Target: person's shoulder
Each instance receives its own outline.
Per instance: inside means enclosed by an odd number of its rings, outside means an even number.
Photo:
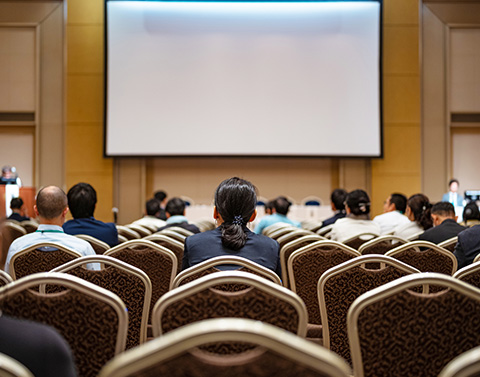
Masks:
[[[253,232],[249,231],[248,233],[248,237],[253,241],[260,244],[267,246],[266,247],[276,248],[280,247],[277,241],[267,236],[261,234],[257,234]]]
[[[185,239],[185,243],[191,245],[195,244],[199,242],[203,242],[207,240],[210,240],[214,238],[218,237],[222,234],[221,233],[218,228],[211,230],[194,234],[189,236]]]

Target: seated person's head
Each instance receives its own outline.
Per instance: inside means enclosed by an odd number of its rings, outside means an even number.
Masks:
[[[347,195],[347,191],[343,189],[336,189],[332,192],[331,197],[331,202],[332,210],[335,211],[344,211],[345,209],[345,202]]]
[[[451,179],[449,182],[449,190],[452,192],[457,192],[459,187],[459,181],[456,179]]]
[[[426,195],[419,193],[420,194],[415,194],[408,198],[407,203],[406,215],[411,221],[415,221],[420,227],[426,230],[432,227],[431,209],[432,205],[429,201],[429,199]]]
[[[165,210],[167,217],[175,216],[179,215],[181,216],[185,214],[185,203],[181,198],[175,197],[171,199],[170,199],[167,203]]]
[[[264,206],[265,214],[270,215],[274,213],[274,202],[275,201],[271,200],[264,204]]]
[[[34,208],[35,211],[41,220],[54,220],[62,217],[63,219],[68,211],[68,202],[67,197],[63,191],[59,187],[53,186],[48,186],[39,190],[37,194],[36,200],[36,204]]]
[[[222,182],[215,191],[215,202],[214,217],[220,224],[222,231],[222,244],[227,248],[234,250],[238,250],[243,247],[247,239],[246,228],[246,224],[254,220],[256,215],[256,205],[257,201],[256,188],[251,182],[237,177],[233,177]]]
[[[146,203],[146,214],[149,216],[156,216],[160,210],[160,202],[156,199],[155,198],[148,200]]]
[[[167,196],[167,195],[165,191],[158,191],[154,193],[154,198],[161,204],[166,200]]]
[[[2,177],[6,179],[11,179],[13,176],[12,167],[7,165],[2,167]]]
[[[11,208],[13,212],[19,212],[21,211],[24,204],[23,200],[19,197],[11,199],[10,208]]]
[[[404,214],[406,210],[407,200],[406,196],[402,194],[398,193],[393,193],[387,199],[384,204],[384,212],[398,211],[399,212],[403,214]]]
[[[480,211],[476,203],[472,201],[467,204],[464,209],[463,214],[463,219],[464,221],[473,220],[480,220]]]
[[[352,214],[356,216],[366,215],[368,216],[370,212],[370,200],[368,194],[364,190],[358,189],[349,193],[346,198],[346,208],[347,214]]]
[[[274,200],[274,208],[276,213],[286,216],[292,203],[285,197],[284,196],[280,196]]]
[[[79,183],[70,188],[67,195],[68,199],[68,205],[74,219],[85,218],[93,217],[95,208],[97,201],[96,191],[90,184],[86,183]]]
[[[454,207],[451,203],[447,202],[439,202],[434,204],[431,208],[431,216],[434,226],[440,225],[444,220],[448,219],[452,219],[456,220],[457,218]]]

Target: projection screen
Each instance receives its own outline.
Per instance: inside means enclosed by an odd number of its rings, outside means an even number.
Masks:
[[[105,156],[307,156],[342,157],[382,157],[381,52],[381,1],[327,2],[209,2],[115,1],[106,1]]]

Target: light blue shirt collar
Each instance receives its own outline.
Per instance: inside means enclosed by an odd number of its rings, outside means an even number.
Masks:
[[[181,215],[177,215],[169,217],[166,221],[167,224],[172,224],[177,223],[188,222],[187,218],[185,216]]]

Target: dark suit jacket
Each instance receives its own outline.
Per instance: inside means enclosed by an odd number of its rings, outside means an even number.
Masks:
[[[334,224],[338,219],[343,218],[346,216],[346,212],[338,212],[333,216],[327,219],[322,222],[322,227],[323,227]]]
[[[451,238],[455,237],[466,228],[457,223],[454,219],[446,219],[439,225],[431,228],[426,231],[419,236],[419,240],[423,240],[432,242],[436,244],[440,243]]]
[[[8,220],[14,220],[19,222],[29,220],[31,219],[28,217],[21,216],[20,214],[13,212],[8,218]]]
[[[114,223],[105,223],[94,218],[90,217],[91,218],[83,218],[71,220],[67,221],[63,226],[65,233],[72,235],[82,234],[89,235],[108,244],[109,246],[113,247],[118,244],[118,233],[116,227]]]
[[[256,234],[247,229],[247,240],[244,246],[238,251],[234,251],[226,248],[222,245],[221,236],[221,228],[219,227],[213,230],[197,234],[186,238],[183,259],[182,270],[214,257],[221,256],[237,256],[245,258],[257,263],[275,272],[281,277],[281,266],[279,258],[279,245],[277,241],[265,236]],[[238,266],[226,265],[219,267],[219,269],[226,270],[238,269]]]
[[[472,263],[475,258],[480,252],[480,225],[477,225],[469,228],[458,234],[458,242],[455,249],[454,253],[457,259],[458,263],[458,269],[462,268]]]

